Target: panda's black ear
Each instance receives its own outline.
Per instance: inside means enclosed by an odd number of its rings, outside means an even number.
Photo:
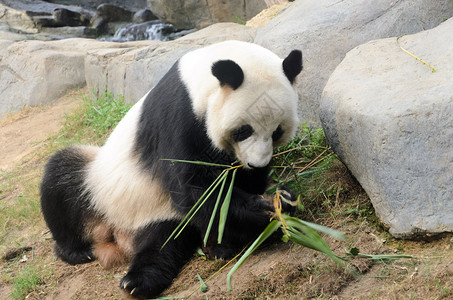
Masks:
[[[293,83],[296,77],[301,71],[303,67],[302,66],[302,52],[299,50],[293,50],[283,61],[282,66],[283,64],[283,69],[284,73],[290,82]]]
[[[238,64],[231,60],[219,60],[213,64],[211,69],[212,73],[219,81],[221,86],[225,86],[226,85],[230,86],[233,90],[237,89],[242,83],[244,79],[244,74],[241,68]]]

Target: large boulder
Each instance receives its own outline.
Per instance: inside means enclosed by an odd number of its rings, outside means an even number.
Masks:
[[[324,90],[320,106],[321,118],[328,139],[334,150],[355,176],[368,194],[378,215],[390,228],[390,232],[397,237],[412,237],[420,234],[453,231],[453,42],[451,38],[453,30],[453,18],[436,28],[400,38],[391,38],[369,42],[350,51],[331,76]],[[434,73],[429,67],[403,51],[400,46],[437,69]]]
[[[105,43],[87,39],[69,39],[65,40],[48,42],[38,41],[4,42],[0,43],[0,47],[5,47],[0,53],[2,57],[0,63],[0,116],[5,113],[17,111],[26,105],[32,106],[52,102],[68,89],[85,85],[85,58],[87,51],[96,48],[117,46],[116,43]],[[122,48],[133,48],[141,46],[140,42],[121,44]]]
[[[179,29],[203,28],[215,23],[222,22],[233,22],[244,23],[251,18],[267,7],[265,0],[231,0],[219,1],[211,0],[205,1],[183,0],[148,0],[149,7],[154,14],[162,20],[172,24]]]
[[[291,4],[265,26],[258,29],[255,42],[275,52],[283,58],[293,49],[297,48],[303,51],[304,71],[299,77],[298,88],[300,97],[299,110],[300,118],[313,127],[320,127],[319,114],[319,102],[322,91],[331,73],[342,60],[347,52],[356,46],[375,39],[414,33],[435,27],[447,18],[453,17],[453,0],[407,0],[403,1],[387,0],[362,0],[348,1],[328,0],[324,1],[314,0],[299,0]]]
[[[149,41],[146,47],[136,48],[126,48],[119,44],[115,47],[93,49],[87,52],[85,63],[86,80],[89,90],[98,95],[108,91],[117,96],[122,94],[127,101],[135,103],[159,81],[176,61],[183,55],[189,51],[206,45],[226,40],[233,39],[251,42],[254,38],[255,29],[234,23],[219,23],[185,36],[177,40],[168,42]]]

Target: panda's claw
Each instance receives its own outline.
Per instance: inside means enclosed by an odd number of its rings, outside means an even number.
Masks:
[[[130,295],[133,295],[136,289],[137,288],[133,288],[130,293]]]
[[[122,285],[123,290],[124,289],[127,289],[128,284],[129,286],[130,281],[124,281]]]

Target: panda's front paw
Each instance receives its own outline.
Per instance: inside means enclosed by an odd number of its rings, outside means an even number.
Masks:
[[[153,298],[159,296],[171,283],[170,279],[169,283],[164,274],[159,275],[157,271],[153,269],[146,269],[141,271],[130,271],[125,275],[120,282],[120,287],[126,294],[126,296],[131,297],[137,299],[142,299]]]
[[[294,215],[297,209],[297,198],[293,192],[289,189],[285,187],[279,187],[276,192],[280,195],[280,199],[282,206],[282,211],[290,215]]]

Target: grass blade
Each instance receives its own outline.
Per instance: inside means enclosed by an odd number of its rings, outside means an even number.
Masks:
[[[200,290],[201,292],[205,293],[207,292],[209,288],[208,287],[199,274],[198,272],[197,275],[197,276],[199,280],[201,285]]]
[[[227,278],[228,291],[232,291],[231,278],[233,274],[242,264],[250,255],[252,253],[271,235],[282,226],[281,222],[276,220],[273,220],[258,237],[242,256],[239,260],[228,273]]]
[[[218,244],[220,244],[222,240],[226,221],[230,203],[233,189],[234,185],[235,176],[238,169],[234,169],[233,172],[229,188],[227,193],[224,199],[223,203],[221,207],[219,221],[218,242]]]
[[[225,173],[221,179],[222,183],[215,205],[205,234],[204,241],[203,240],[205,248],[207,243],[207,242],[212,226],[214,220],[217,213],[218,206],[220,202],[221,198],[228,174],[228,172],[225,172]]]

